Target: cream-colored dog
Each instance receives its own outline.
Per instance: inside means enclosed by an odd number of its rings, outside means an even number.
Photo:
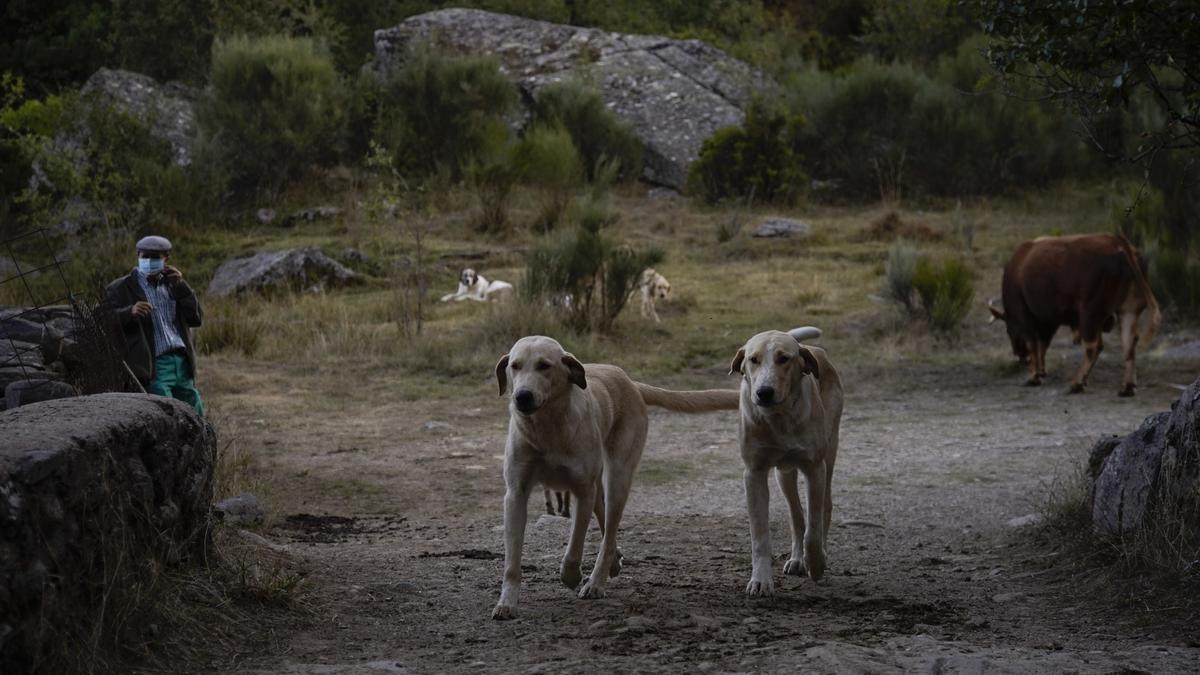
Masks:
[[[651,318],[657,323],[661,322],[656,310],[655,301],[659,299],[665,299],[671,295],[671,283],[653,268],[648,268],[642,272],[639,285],[641,290],[641,313],[644,318]]]
[[[504,462],[505,495],[504,506],[505,565],[500,598],[491,616],[496,619],[515,618],[520,586],[522,551],[530,489],[539,482],[551,490],[570,491],[576,502],[569,542],[560,567],[560,580],[574,590],[582,580],[581,561],[586,531],[594,512],[601,528],[602,543],[589,579],[577,593],[580,598],[603,598],[608,577],[620,574],[621,554],[617,547],[617,532],[636,469],[645,443],[648,425],[647,405],[691,413],[738,409],[738,390],[675,392],[635,382],[615,365],[582,364],[556,341],[544,336],[522,337],[495,366],[501,396],[511,383],[510,418]]]
[[[801,575],[806,572],[814,581],[822,578],[826,565],[825,544],[831,520],[831,481],[837,451],[843,394],[839,376],[822,348],[801,345],[801,340],[819,337],[821,330],[806,326],[789,332],[769,331],[754,335],[735,355],[729,372],[742,374],[740,397],[740,442],[751,533],[752,574],[746,590],[750,597],[771,597],[774,593],[769,521],[769,494],[768,475],[772,467],[789,508],[792,534],[791,556],[784,566],[784,574]],[[808,523],[798,492],[798,471],[804,474],[807,486]]]

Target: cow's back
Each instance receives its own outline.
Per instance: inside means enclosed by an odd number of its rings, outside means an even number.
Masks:
[[[1006,267],[1003,291],[1005,312],[1023,324],[1044,327],[1063,325],[1077,327],[1085,317],[1101,322],[1115,312],[1136,279],[1136,272],[1132,266],[1138,264],[1129,244],[1120,236],[1108,234],[1093,234],[1042,238],[1021,243]]]

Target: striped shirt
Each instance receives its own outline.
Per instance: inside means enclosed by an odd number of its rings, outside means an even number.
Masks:
[[[176,323],[176,304],[168,284],[160,278],[158,283],[153,283],[139,270],[135,270],[135,275],[153,311],[149,314],[154,328],[154,352],[156,357],[175,350],[185,350],[186,346],[178,331]]]

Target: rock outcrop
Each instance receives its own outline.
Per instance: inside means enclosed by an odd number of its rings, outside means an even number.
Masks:
[[[1092,521],[1097,532],[1107,535],[1127,535],[1152,524],[1162,515],[1176,522],[1191,522],[1200,528],[1200,379],[1197,379],[1172,406],[1172,410],[1147,417],[1136,431],[1124,437],[1103,439],[1092,448],[1089,466],[1093,482]]]
[[[259,253],[226,261],[215,272],[206,293],[211,297],[232,296],[247,292],[272,292],[289,290],[308,291],[322,291],[328,288],[346,285],[357,279],[357,274],[314,248],[303,248]]]
[[[195,118],[195,102],[198,97],[198,92],[177,83],[162,84],[148,76],[128,71],[101,68],[88,79],[81,91],[84,95],[93,94],[110,103],[119,110],[136,118],[148,125],[151,133],[156,137],[166,141],[171,145],[175,162],[182,167],[191,164],[193,146],[197,133]]]
[[[42,656],[75,630],[88,634],[87,618],[110,592],[119,593],[115,585],[147,580],[131,578],[163,563],[177,560],[207,544],[212,496],[215,438],[212,428],[187,405],[171,399],[135,394],[105,394],[32,404],[0,413],[0,672],[29,672]]]
[[[746,64],[701,41],[615,33],[539,21],[478,10],[446,9],[411,17],[398,26],[375,32],[375,71],[385,74],[401,67],[411,46],[427,41],[456,52],[494,54],[528,101],[541,87],[564,80],[583,79],[596,82],[609,109],[629,124],[643,143],[645,179],[679,189],[704,140],[721,127],[740,124],[751,93],[765,84],[763,78]]]

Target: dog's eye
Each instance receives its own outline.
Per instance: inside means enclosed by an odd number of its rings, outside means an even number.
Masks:
[[[523,365],[519,362],[515,362],[510,365],[510,366],[513,371],[518,371],[521,369],[521,365]]]
[[[784,354],[780,354],[776,359],[777,364],[782,365],[786,363],[790,360],[789,356]]]
[[[752,356],[749,360],[751,363],[757,365],[761,363],[761,359],[757,356]]]
[[[550,363],[543,361],[537,363],[536,370],[540,371],[544,371],[550,368]]]

